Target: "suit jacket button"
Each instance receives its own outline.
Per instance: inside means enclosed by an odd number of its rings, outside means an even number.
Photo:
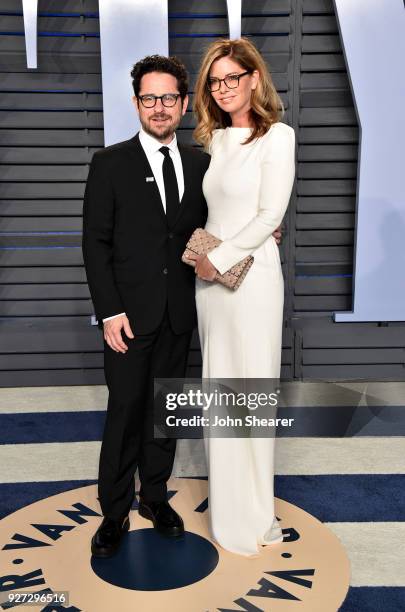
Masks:
[[[168,269],[166,268],[163,269],[163,274],[167,275],[168,273]]]
[[[174,235],[173,233],[169,233],[169,238],[172,239]]]

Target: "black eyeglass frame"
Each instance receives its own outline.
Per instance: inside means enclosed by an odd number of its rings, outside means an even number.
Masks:
[[[207,88],[210,93],[218,91],[221,89],[221,82],[224,82],[227,88],[230,89],[234,89],[238,87],[240,78],[248,74],[252,74],[251,73],[250,69],[246,71],[239,74],[231,74],[221,79],[216,77],[212,77],[214,78],[216,83],[218,83],[218,87],[215,89],[211,89],[211,85],[209,80],[207,80]],[[226,81],[230,78],[234,78],[237,77],[237,84],[234,86],[229,86]]]
[[[137,97],[145,108],[154,108],[156,105],[157,100],[160,99],[163,106],[169,108],[174,107],[177,103],[179,97],[181,97],[181,93],[167,93],[160,96],[158,96],[151,94],[147,94],[140,96],[138,95]],[[171,96],[175,97],[175,101],[174,104],[168,105],[164,103],[163,98],[166,96]],[[154,100],[154,104],[150,106],[146,106],[143,100],[143,99],[147,97],[155,99]]]

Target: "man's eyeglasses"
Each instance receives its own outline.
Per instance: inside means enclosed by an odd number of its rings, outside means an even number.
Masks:
[[[160,96],[150,94],[146,94],[138,97],[144,107],[149,108],[153,108],[156,104],[156,102],[159,98],[161,101],[163,106],[168,107],[172,107],[176,105],[177,101],[181,94],[175,93],[168,93]]]
[[[214,92],[220,90],[222,80],[229,89],[237,88],[239,85],[239,79],[244,76],[251,73],[250,71],[246,71],[239,74],[234,74],[228,75],[224,78],[220,79],[216,77],[210,77],[207,82],[207,87],[210,92]]]

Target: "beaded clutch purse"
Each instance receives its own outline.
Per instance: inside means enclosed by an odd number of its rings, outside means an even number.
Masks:
[[[187,259],[191,254],[204,255],[208,253],[220,244],[222,241],[202,228],[197,228],[193,233],[188,242],[185,250],[182,256],[182,261],[187,264],[194,266],[194,260]],[[254,260],[253,256],[247,256],[223,274],[217,273],[214,280],[224,285],[230,289],[235,290],[240,286],[251,266]]]

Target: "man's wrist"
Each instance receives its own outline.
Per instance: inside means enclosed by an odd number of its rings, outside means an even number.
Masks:
[[[107,317],[102,319],[103,323],[107,321],[126,314],[127,313],[123,312],[121,313]]]

